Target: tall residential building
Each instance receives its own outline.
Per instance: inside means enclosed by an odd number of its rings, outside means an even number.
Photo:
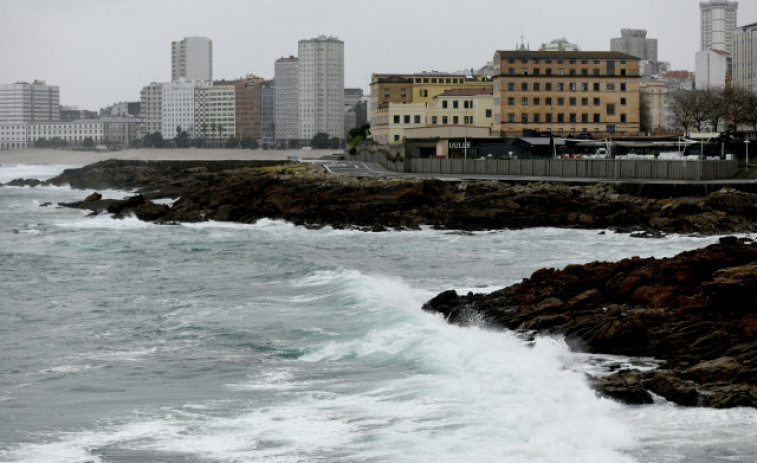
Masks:
[[[732,85],[736,88],[757,92],[757,23],[739,27],[734,33],[733,38],[732,73]]]
[[[183,79],[188,81],[201,80],[212,80],[212,41],[204,37],[187,37],[180,41],[176,41],[172,42],[172,75],[171,80],[176,81]]]
[[[22,124],[54,122],[60,121],[59,86],[47,86],[44,81],[36,80],[32,83],[20,82],[12,84],[0,84],[0,124]]]
[[[619,52],[590,51],[568,52],[517,51],[496,51],[494,58],[494,119],[492,130],[504,136],[519,136],[526,129],[542,132],[611,134],[616,133],[635,134],[639,132],[639,58]]]
[[[299,81],[299,139],[308,140],[318,133],[326,133],[331,137],[344,138],[344,42],[333,37],[320,36],[312,39],[298,41]]]
[[[720,50],[715,49],[711,50],[700,51],[696,53],[695,84],[697,90],[705,90],[718,88],[721,89],[725,87],[726,83],[726,76],[730,75],[731,71],[731,57],[727,52]]]
[[[234,137],[236,132],[235,121],[235,84],[222,82],[208,83],[194,83],[194,117],[192,125],[193,130],[187,130],[190,138],[224,139]]]
[[[187,132],[190,138],[194,138],[199,132],[199,127],[195,127],[195,105],[196,97],[195,92],[196,88],[202,88],[212,86],[212,82],[192,82],[178,81],[180,82],[165,83],[162,87],[162,124],[161,133],[164,138],[174,138],[177,134],[179,129]]]
[[[611,39],[610,50],[614,52],[620,52],[628,54],[643,60],[656,62],[658,59],[658,46],[657,39],[647,39],[647,30],[639,29],[631,29],[625,28],[621,30],[621,37]]]
[[[295,140],[299,138],[299,87],[298,83],[299,79],[298,58],[291,56],[289,57],[276,60],[274,69],[275,91],[275,139],[286,142],[286,140]]]
[[[141,114],[143,119],[141,133],[142,136],[158,132],[162,133],[163,127],[162,128],[163,108],[163,84],[154,82],[142,88],[141,93]],[[173,137],[173,131],[167,135]]]
[[[725,0],[711,0],[708,2],[700,2],[701,26],[701,43],[700,50],[704,51],[712,49],[726,51],[730,54],[732,51],[732,35],[737,26],[737,16],[738,2]]]
[[[261,86],[266,80],[256,76],[250,76],[234,83],[235,87],[236,137],[241,138],[248,137],[258,141],[262,136],[261,132],[262,128],[261,111]]]
[[[261,84],[261,144],[265,147],[272,146],[275,142],[275,80],[267,80]]]

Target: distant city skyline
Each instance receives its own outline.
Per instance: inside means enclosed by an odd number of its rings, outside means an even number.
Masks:
[[[149,2],[145,0],[38,0],[3,0],[0,18],[0,84],[39,79],[60,88],[60,104],[95,110],[120,101],[139,101],[141,89],[150,83],[171,81],[171,42],[195,35],[209,38],[213,43],[213,78],[233,79],[252,74],[273,79],[275,59],[297,54],[298,40],[324,35],[337,37],[344,42],[345,87],[368,89],[371,74],[479,68],[491,60],[496,50],[513,50],[523,36],[532,49],[562,37],[586,50],[609,50],[609,42],[625,28],[643,29],[659,41],[658,60],[671,62],[673,69],[694,70],[696,53],[700,47],[700,1],[684,0],[613,2],[534,0],[525,8],[522,3],[484,0],[474,7],[445,0],[385,1],[379,10],[366,2],[357,4],[344,0],[284,0],[262,8],[254,2],[219,0],[210,5],[197,0]],[[757,2],[739,1],[738,26],[757,23]]]

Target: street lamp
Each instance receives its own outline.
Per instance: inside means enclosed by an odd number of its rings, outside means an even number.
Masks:
[[[749,152],[748,150],[750,141],[749,140],[745,140],[746,154],[746,169],[748,172],[749,162]]]

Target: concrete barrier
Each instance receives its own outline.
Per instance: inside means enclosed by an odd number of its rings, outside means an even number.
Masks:
[[[702,181],[734,178],[737,172],[736,160],[663,160],[627,159],[458,159],[411,158],[404,161],[389,161],[383,152],[356,154],[355,159],[365,162],[378,163],[390,171],[401,172],[464,175],[486,175],[573,178],[585,178],[615,180],[675,180]]]

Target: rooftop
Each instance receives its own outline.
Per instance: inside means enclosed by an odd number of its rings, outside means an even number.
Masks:
[[[495,54],[502,58],[529,59],[606,59],[639,60],[639,58],[622,52],[604,51],[542,51],[520,50],[498,50]]]

